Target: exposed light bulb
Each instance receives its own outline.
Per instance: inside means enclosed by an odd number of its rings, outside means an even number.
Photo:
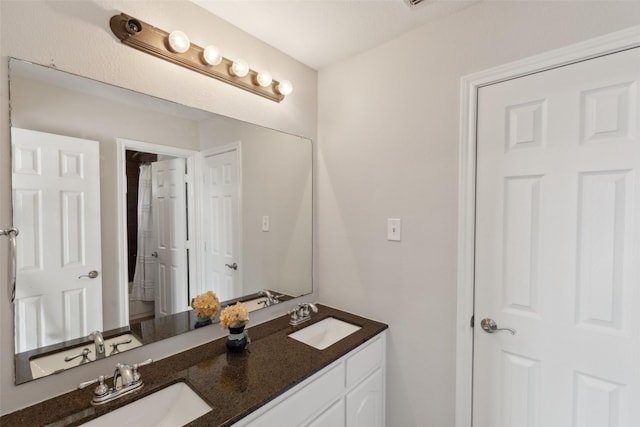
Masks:
[[[172,31],[169,35],[168,39],[169,45],[172,50],[177,53],[184,53],[188,51],[190,46],[190,42],[188,37],[184,32],[176,30],[177,31]]]
[[[291,82],[287,80],[282,80],[277,86],[277,91],[282,95],[287,96],[291,94],[293,90],[293,87]]]
[[[265,71],[266,72],[261,72],[257,74],[256,79],[257,84],[262,87],[266,87],[270,86],[273,80],[272,77],[270,73]]]
[[[223,58],[219,49],[216,46],[210,45],[204,48],[203,54],[203,58],[206,63],[213,66],[217,65],[221,63]]]
[[[249,71],[249,67],[246,61],[240,59],[233,62],[231,69],[232,74],[238,77],[243,77],[247,75]]]

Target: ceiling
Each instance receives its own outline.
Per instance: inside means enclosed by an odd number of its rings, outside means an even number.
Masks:
[[[409,6],[406,0],[190,0],[196,4],[312,68],[318,70],[326,66],[384,43],[426,23],[460,11],[480,0],[426,0],[415,6]]]

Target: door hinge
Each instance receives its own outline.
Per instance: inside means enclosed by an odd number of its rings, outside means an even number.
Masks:
[[[474,328],[474,315],[472,315],[470,321],[470,327],[473,328]]]

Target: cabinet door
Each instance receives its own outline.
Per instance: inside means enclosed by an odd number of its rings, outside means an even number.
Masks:
[[[384,423],[383,417],[384,413],[383,373],[382,369],[377,369],[362,382],[346,395],[346,427],[383,427]]]
[[[345,427],[345,410],[344,399],[341,398],[326,410],[307,425],[307,427]]]
[[[269,407],[261,414],[246,425],[250,427],[267,427],[275,426],[279,427],[300,426],[313,414],[318,412],[328,405],[343,393],[344,388],[345,368],[344,363],[339,363],[313,376],[311,382],[305,382],[289,392],[284,400],[278,402],[275,406]]]

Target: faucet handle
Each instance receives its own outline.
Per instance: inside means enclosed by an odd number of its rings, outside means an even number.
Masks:
[[[81,353],[75,355],[67,356],[64,358],[65,362],[69,362],[79,357],[83,357],[82,358],[81,364],[83,364],[91,361],[87,355],[92,352],[88,348],[84,348]]]
[[[133,365],[133,369],[135,370],[139,369],[137,368],[139,367],[151,364],[153,361],[153,359],[148,359],[144,361]]]
[[[112,348],[110,355],[114,355],[118,353],[120,353],[120,351],[118,347],[120,345],[128,344],[132,342],[132,338],[129,338],[122,341],[111,343],[110,345]]]
[[[136,382],[140,380],[141,376],[138,371],[138,367],[148,365],[153,362],[153,359],[148,359],[144,361],[133,365],[132,370],[133,368],[133,378],[134,382]]]
[[[109,387],[103,382],[112,376],[106,376],[102,375],[97,378],[92,380],[81,383],[78,387],[79,389],[83,389],[95,383],[99,382],[99,385],[95,388],[94,393],[97,396],[103,396],[109,391]]]
[[[309,309],[313,310],[313,312],[318,312],[318,308],[317,307],[314,303],[306,302],[307,303],[302,303],[298,304],[298,309],[300,312],[302,316],[309,316],[310,312],[309,313]]]
[[[298,305],[298,307],[294,309],[287,312],[287,314],[291,315],[291,319],[293,320],[297,320],[299,317],[299,311],[300,307]]]

